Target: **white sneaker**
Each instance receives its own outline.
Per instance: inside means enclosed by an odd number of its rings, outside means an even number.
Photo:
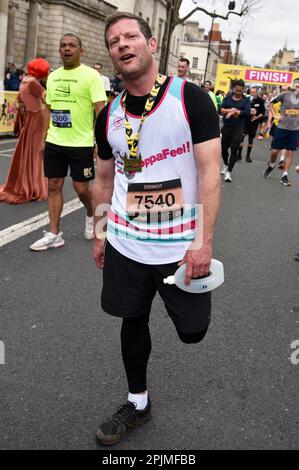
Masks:
[[[30,249],[34,251],[42,251],[46,250],[50,248],[56,248],[64,246],[65,242],[63,238],[62,239],[63,232],[59,232],[57,235],[50,232],[43,231],[43,237],[34,243],[30,246]]]
[[[94,224],[93,217],[90,217],[86,216],[86,221],[85,225],[84,238],[87,240],[92,240],[94,237]]]
[[[224,181],[227,182],[232,182],[232,180],[231,173],[228,171],[227,170],[224,177]]]
[[[220,174],[223,175],[225,175],[228,169],[228,166],[227,165],[223,165],[223,167]]]

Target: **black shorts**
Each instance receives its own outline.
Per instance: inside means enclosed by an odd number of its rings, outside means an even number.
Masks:
[[[254,139],[256,137],[257,129],[258,125],[254,126],[250,125],[245,125],[245,126],[243,130],[243,136],[245,137],[247,134],[249,138]]]
[[[157,291],[158,291],[163,301],[168,314],[179,332],[186,333],[197,333],[209,327],[211,313],[211,292],[199,294],[188,293],[180,289],[175,285],[164,285],[163,280],[166,276],[173,275],[178,268],[177,263],[162,265],[148,265],[136,262],[122,255],[107,242],[105,250],[105,263],[103,273],[103,286],[101,300],[103,310],[110,315],[125,318],[142,316],[150,313],[151,305]]]
[[[242,141],[243,126],[238,125],[240,126],[223,126],[222,129],[222,148],[226,148],[228,149],[229,147],[234,148],[239,148],[240,144]]]
[[[46,142],[44,154],[44,172],[46,177],[51,178],[63,178],[67,176],[69,166],[70,168],[70,175],[75,182],[86,182],[94,179],[94,162],[93,155],[94,147],[68,147],[60,146],[47,142]]]

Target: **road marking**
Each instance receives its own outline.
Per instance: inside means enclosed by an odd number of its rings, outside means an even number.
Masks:
[[[0,142],[0,144],[8,144],[8,143],[12,144],[16,143],[18,139],[14,137],[14,138],[1,139]]]
[[[0,247],[4,246],[48,224],[49,222],[48,211],[46,211],[22,222],[12,226],[0,231]],[[77,198],[64,204],[64,208],[61,217],[63,217],[83,207],[82,203]]]
[[[12,154],[2,154],[4,153],[0,154],[0,157],[5,157],[12,158]]]
[[[8,149],[0,150],[0,154],[14,151],[15,148],[10,148]]]

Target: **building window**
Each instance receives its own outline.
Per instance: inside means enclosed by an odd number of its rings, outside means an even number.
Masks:
[[[178,56],[179,55],[179,51],[180,41],[181,40],[177,39],[177,44],[176,55]]]
[[[197,57],[193,57],[192,63],[192,67],[193,69],[197,69],[198,67],[198,59]]]
[[[146,20],[149,25],[150,23],[150,18],[148,17],[147,16]]]
[[[142,12],[139,12],[139,17],[142,17]]]

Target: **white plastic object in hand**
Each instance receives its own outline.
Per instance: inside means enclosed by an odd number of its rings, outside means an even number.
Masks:
[[[163,280],[164,284],[172,285],[174,284],[181,289],[188,292],[193,293],[202,293],[211,291],[215,289],[221,285],[224,281],[224,270],[223,263],[215,259],[211,259],[210,272],[208,276],[198,279],[192,279],[189,285],[185,285],[185,278],[186,264],[182,265],[175,273],[175,274],[164,279]]]

